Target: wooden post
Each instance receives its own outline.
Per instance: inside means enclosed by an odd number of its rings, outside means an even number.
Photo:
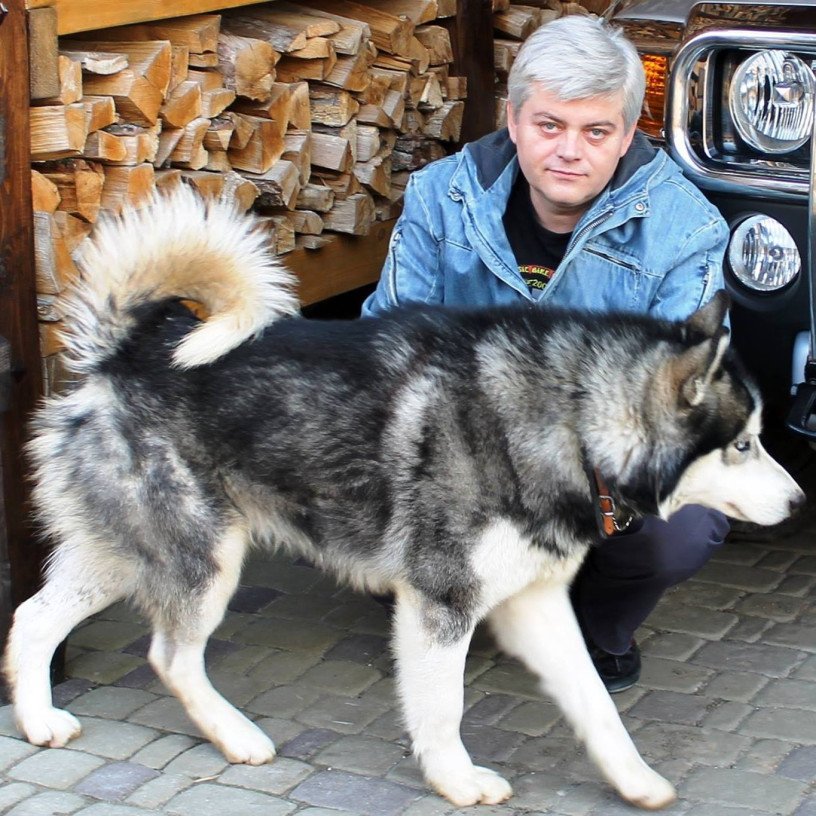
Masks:
[[[454,59],[450,74],[467,78],[468,98],[465,104],[460,139],[461,144],[474,140],[495,129],[494,100],[493,31],[493,13],[491,0],[458,0],[456,16],[447,20],[442,19],[437,22],[449,28]]]
[[[4,561],[0,574],[9,575],[9,581],[0,583],[0,591],[11,596],[1,598],[0,610],[10,610],[35,591],[39,584],[44,554],[44,545],[33,537],[27,514],[28,491],[24,475],[23,451],[27,418],[42,392],[42,379],[36,311],[29,135],[29,71],[27,24],[24,0],[2,0],[7,11],[0,22],[0,335],[9,341],[11,376],[9,410],[1,415],[0,456],[5,524],[6,552],[0,554]],[[0,623],[0,646],[5,640],[9,621],[6,616]]]

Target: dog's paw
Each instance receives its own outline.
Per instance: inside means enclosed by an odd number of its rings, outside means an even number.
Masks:
[[[231,734],[228,742],[222,742],[219,746],[226,759],[231,763],[238,764],[261,765],[272,761],[276,754],[275,747],[273,743],[262,731],[248,722],[249,727],[241,729],[241,733]]]
[[[667,780],[650,768],[644,765],[635,778],[630,778],[625,785],[618,786],[618,791],[623,798],[632,805],[647,810],[656,810],[666,807],[675,801],[677,796],[674,786]]]
[[[36,712],[16,713],[16,719],[18,727],[27,740],[34,745],[56,748],[62,747],[81,733],[81,726],[78,720],[68,712],[54,707],[50,707]]]
[[[458,807],[464,807],[477,804],[496,804],[506,801],[512,794],[512,789],[509,783],[502,777],[491,769],[473,765],[467,773],[456,775],[452,775],[443,781],[432,781],[433,788],[442,796]]]

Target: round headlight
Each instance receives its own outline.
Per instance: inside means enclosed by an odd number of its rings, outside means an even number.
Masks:
[[[785,153],[796,149],[807,141],[812,132],[816,83],[813,72],[806,63],[791,53],[779,50],[769,50],[754,54],[739,65],[735,72],[729,92],[729,107],[731,116],[741,137],[755,149],[774,154]]]
[[[728,259],[732,272],[740,283],[754,291],[767,292],[779,290],[793,281],[799,273],[801,266],[800,254],[792,237],[785,227],[774,219],[763,215],[752,215],[739,223],[732,233],[728,249]]]

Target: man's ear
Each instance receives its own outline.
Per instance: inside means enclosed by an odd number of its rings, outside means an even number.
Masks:
[[[506,100],[506,122],[510,138],[513,143],[516,143],[516,122],[514,110],[509,100]]]
[[[688,349],[670,363],[670,377],[674,391],[677,395],[678,404],[693,407],[701,404],[729,346],[730,332],[721,326],[715,335]]]
[[[637,121],[631,128],[628,133],[625,134],[622,143],[620,153],[620,157],[622,158],[628,150],[634,137],[635,133],[637,129]]]
[[[725,289],[717,291],[710,301],[690,316],[686,322],[689,328],[709,337],[713,337],[722,326],[725,316],[730,305],[730,298]]]

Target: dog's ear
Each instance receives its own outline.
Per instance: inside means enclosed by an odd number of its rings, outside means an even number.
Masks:
[[[725,289],[717,291],[711,300],[688,318],[686,322],[688,328],[709,337],[714,337],[721,328],[730,304],[730,298]]]
[[[730,336],[728,330],[721,326],[715,335],[688,349],[671,362],[671,379],[680,404],[693,407],[702,403],[713,378],[721,363],[729,344]]]

